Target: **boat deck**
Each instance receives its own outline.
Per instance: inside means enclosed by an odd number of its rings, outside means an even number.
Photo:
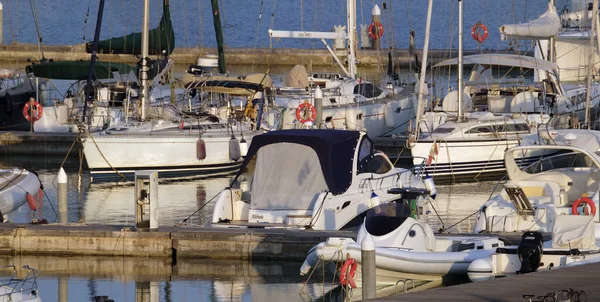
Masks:
[[[398,295],[376,299],[378,301],[504,301],[516,301],[520,302],[529,301],[522,296],[527,295],[534,295],[531,301],[556,301],[554,300],[543,300],[542,296],[565,289],[573,289],[577,291],[584,291],[587,296],[587,301],[598,301],[600,294],[600,286],[598,286],[598,272],[600,268],[600,263],[594,263],[570,268],[554,270],[496,279],[488,281],[445,287],[404,295]]]

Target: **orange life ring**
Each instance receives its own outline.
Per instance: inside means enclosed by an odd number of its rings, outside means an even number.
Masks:
[[[314,122],[316,118],[317,113],[315,107],[310,103],[306,100],[296,108],[295,114],[296,112],[296,118],[300,123],[304,124],[310,122]]]
[[[571,209],[573,215],[579,215],[577,210],[579,206],[583,203],[584,203],[588,204],[591,208],[591,214],[593,217],[596,213],[596,207],[594,203],[590,198],[586,197],[580,197],[580,198],[576,200],[573,204]],[[589,211],[584,214],[589,215]]]
[[[356,271],[357,267],[357,263],[354,258],[349,258],[343,265],[340,272],[340,277],[339,277],[341,285],[345,286],[348,284],[351,288],[355,288],[357,287],[355,282],[353,278],[354,278]],[[349,266],[350,267],[350,271],[348,271]]]
[[[375,21],[371,23],[368,29],[369,36],[373,39],[375,40],[379,39],[383,36],[384,30],[383,25],[379,22]]]
[[[478,22],[478,23],[473,26],[471,32],[472,37],[479,43],[483,43],[484,41],[488,36],[488,31],[487,27],[483,24]],[[477,29],[481,29],[483,31],[483,35],[479,30]]]
[[[25,104],[23,108],[23,114],[26,120],[35,122],[39,120],[42,116],[43,112],[43,108],[40,103],[32,99],[26,103]],[[30,116],[30,110],[32,114]]]

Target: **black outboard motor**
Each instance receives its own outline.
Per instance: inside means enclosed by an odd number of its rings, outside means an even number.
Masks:
[[[536,231],[528,231],[523,234],[517,251],[521,262],[521,267],[518,273],[523,274],[527,273],[534,272],[540,267],[542,254],[543,254],[543,237],[541,233]]]

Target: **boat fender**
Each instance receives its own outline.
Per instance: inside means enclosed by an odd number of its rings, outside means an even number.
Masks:
[[[242,137],[240,141],[240,154],[243,158],[244,157],[247,155],[248,149],[248,144],[246,140],[245,140],[243,136]]]
[[[33,195],[28,192],[26,192],[26,198],[30,208],[31,208],[32,211],[35,211],[37,208],[37,206],[34,198]]]
[[[236,137],[232,135],[230,140],[229,143],[229,156],[232,161],[236,161],[240,159],[241,157],[240,144]]]
[[[384,112],[384,119],[386,127],[390,128],[394,128],[396,125],[395,121],[395,117],[400,110],[402,108],[394,109],[392,105],[393,104],[388,103],[385,107]]]
[[[197,141],[196,148],[197,155],[197,159],[202,160],[206,159],[206,146],[205,141],[201,138],[200,137]]]
[[[472,282],[485,281],[494,279],[493,268],[493,264],[489,259],[485,258],[480,258],[470,263],[467,270],[467,274],[469,278]]]
[[[582,196],[573,203],[571,210],[573,215],[579,215],[578,211],[578,207],[583,203],[584,203],[590,206],[591,210],[591,215],[595,217],[596,211],[596,207],[594,203],[590,198],[585,195]],[[586,208],[584,208],[584,214],[586,215],[590,215],[589,211],[586,206]]]
[[[357,109],[356,111],[352,106],[346,108],[345,113],[345,117],[346,129],[349,130],[355,130],[359,128],[358,126]]]
[[[433,179],[427,172],[426,175],[424,179],[424,183],[426,188],[429,192],[429,195],[434,199],[435,199],[437,195],[437,190]]]
[[[370,197],[369,203],[371,208],[380,205],[380,199],[378,195],[374,192],[373,191]]]
[[[349,258],[343,265],[340,272],[340,284],[343,286],[350,285],[351,288],[355,288],[357,287],[355,282],[353,278],[354,278],[356,271],[357,267],[357,263],[355,259],[353,258]]]

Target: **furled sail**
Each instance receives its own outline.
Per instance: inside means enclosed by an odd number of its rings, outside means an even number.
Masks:
[[[159,55],[165,52],[165,55],[170,55],[173,51],[175,47],[175,40],[174,31],[170,17],[169,0],[164,0],[163,7],[163,14],[158,26],[156,28],[149,31],[149,55]],[[98,42],[98,53],[125,54],[132,54],[137,55],[141,54],[141,32],[137,32],[122,37],[118,37],[104,40]],[[92,43],[90,42],[86,44],[86,52],[91,53],[92,51]]]
[[[500,30],[502,40],[533,40],[546,39],[558,35],[561,29],[561,22],[556,9],[553,4],[548,3],[548,10],[538,18],[529,22],[520,24],[512,24],[502,25],[499,30]]]

